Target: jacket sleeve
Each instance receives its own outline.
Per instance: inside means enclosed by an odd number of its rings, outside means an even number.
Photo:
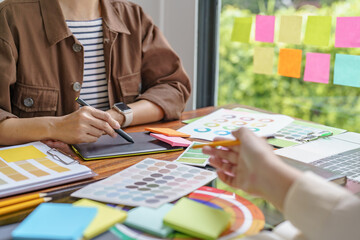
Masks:
[[[142,83],[142,93],[136,100],[144,99],[152,102],[163,108],[165,115],[164,120],[170,120],[179,119],[183,110],[184,110],[186,102],[190,94],[191,88],[189,79],[182,66],[181,61],[158,28],[154,24],[150,18],[141,10],[142,18],[143,39],[142,42],[142,63],[141,67]]]
[[[306,172],[300,179],[296,181],[290,189],[285,200],[284,212],[285,218],[289,220],[296,228],[300,230],[305,239],[329,240],[336,239],[358,239],[360,235],[360,228],[355,226],[360,222],[360,199],[345,189],[333,183],[331,183],[310,172]]]
[[[16,117],[15,115],[11,113],[11,89],[16,80],[16,62],[14,54],[11,47],[7,42],[0,38],[0,121],[7,119],[7,118]]]

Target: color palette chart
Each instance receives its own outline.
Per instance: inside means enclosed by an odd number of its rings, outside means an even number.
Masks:
[[[51,184],[58,180],[63,180],[74,175],[81,174],[79,176],[84,172],[91,172],[91,170],[84,166],[78,164],[68,165],[63,164],[57,160],[53,160],[51,156],[47,155],[47,151],[51,148],[39,142],[3,148],[0,149],[0,197],[6,196],[30,189],[34,189],[44,184],[44,185]],[[67,157],[71,162],[75,161],[64,155],[59,156],[65,160]]]
[[[183,127],[177,130],[184,133],[190,134],[192,138],[196,138],[211,141],[216,137],[234,138],[231,133],[233,131],[241,127],[247,127],[258,135],[261,136],[268,136],[273,134],[289,124],[294,120],[292,118],[284,115],[267,114],[244,112],[235,111],[226,109],[220,109]]]
[[[235,239],[256,234],[261,230],[262,230],[265,224],[265,219],[263,214],[259,208],[249,201],[241,197],[234,193],[210,187],[203,186],[188,195],[188,198],[217,209],[222,209],[230,214],[231,214],[230,226],[225,230],[219,238],[220,240]],[[121,224],[116,225],[117,230],[121,232],[124,237],[135,239],[155,240],[160,238],[147,234]],[[181,233],[176,232],[166,238],[168,239],[195,239],[191,237]]]
[[[148,158],[106,179],[87,186],[71,194],[71,196],[81,198],[87,198],[100,201],[131,206],[143,206],[156,208],[165,203],[171,202],[186,195],[216,178],[216,173],[198,168],[177,163]]]
[[[190,165],[197,166],[206,166],[208,162],[209,156],[202,153],[202,149],[201,148],[197,149],[192,149],[192,146],[200,144],[203,144],[199,142],[194,142],[174,161],[176,162]]]
[[[285,44],[291,44],[291,48],[285,48],[279,45],[279,59],[277,69],[277,74],[281,76],[296,78],[301,78],[302,62],[302,58],[303,54],[302,50],[293,48],[294,44],[298,45],[302,44],[317,47],[329,47],[334,45],[337,48],[360,48],[360,17],[336,17],[335,36],[335,43],[330,43],[332,31],[332,16],[307,16],[305,20],[303,16],[278,16],[256,15],[255,22],[255,41],[272,45],[268,46],[254,46],[253,72],[257,74],[263,74],[272,75],[274,66],[275,48],[273,45],[276,39],[278,43]],[[360,71],[357,66],[360,61],[360,56],[336,53],[334,67],[334,84],[339,85],[355,87],[360,87]],[[330,82],[331,58],[331,54],[311,52],[307,52],[304,74],[304,81],[327,84]],[[253,17],[236,17],[234,21],[231,39],[233,42],[250,43]],[[273,36],[276,28],[279,29],[277,38]],[[303,28],[303,22],[307,25]],[[303,33],[302,29],[306,31]]]

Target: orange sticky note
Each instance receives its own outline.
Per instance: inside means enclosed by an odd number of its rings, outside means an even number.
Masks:
[[[145,128],[146,131],[150,131],[150,132],[162,134],[167,136],[178,137],[190,137],[190,135],[188,134],[182,133],[173,129],[169,128]]]
[[[300,78],[301,72],[301,70],[302,50],[296,49],[280,49],[279,55],[278,74],[282,76],[298,78]]]

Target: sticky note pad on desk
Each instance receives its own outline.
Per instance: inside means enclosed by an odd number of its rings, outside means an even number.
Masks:
[[[182,232],[198,238],[205,239],[217,239],[220,234],[226,229],[230,220],[230,214],[222,210],[216,209],[208,206],[186,198],[181,198],[169,212],[165,215],[164,220],[164,224],[180,232]]]
[[[81,239],[84,231],[93,219],[97,212],[97,208],[81,207],[76,207],[71,204],[59,203],[41,203],[12,233],[13,240],[14,239],[42,240],[40,239],[76,240]]]
[[[192,142],[186,139],[179,137],[172,137],[161,134],[159,134],[151,133],[150,135],[155,138],[167,143],[171,145],[172,146],[176,146],[187,147],[192,144]]]
[[[190,135],[188,134],[183,133],[170,128],[145,128],[146,131],[150,131],[150,132],[162,134],[167,136],[178,137],[190,137]]]
[[[154,235],[160,237],[164,238],[168,236],[173,230],[173,229],[163,224],[163,219],[166,214],[173,208],[173,204],[167,203],[158,208],[138,207],[133,209],[128,212],[128,216],[124,224],[128,226]]]
[[[100,234],[108,230],[109,228],[117,223],[124,221],[127,215],[127,212],[111,207],[110,207],[98,202],[86,199],[82,199],[72,204],[75,206],[91,207],[95,207],[98,211],[96,216],[84,232],[83,235],[86,239],[91,239]]]

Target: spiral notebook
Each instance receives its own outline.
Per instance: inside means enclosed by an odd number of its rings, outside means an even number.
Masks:
[[[150,154],[163,152],[176,151],[183,150],[183,147],[174,147],[167,143],[161,141],[151,136],[150,136],[148,132],[136,132],[128,134],[134,139],[134,144],[127,141],[120,136],[113,138],[108,135],[104,135],[99,138],[97,142],[93,143],[85,143],[72,145],[72,147],[77,154],[85,160],[108,159],[106,158],[123,157],[128,156]]]

